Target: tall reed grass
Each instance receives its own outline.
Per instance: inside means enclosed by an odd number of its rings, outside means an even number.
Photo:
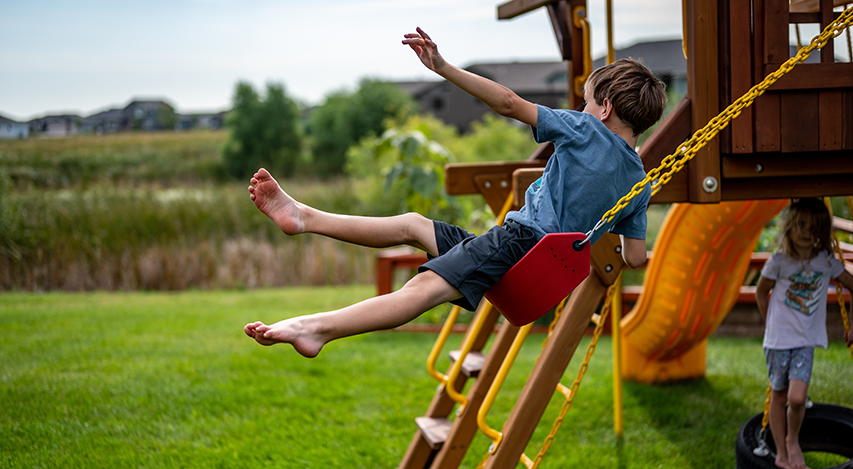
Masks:
[[[187,188],[153,189],[99,187],[93,190],[28,191],[7,194],[0,219],[3,233],[0,250],[0,290],[180,290],[192,288],[247,288],[294,285],[334,285],[372,282],[374,252],[320,237],[308,235],[289,238],[253,206],[243,187],[222,184]]]
[[[375,252],[316,236],[287,237],[250,202],[246,189],[250,173],[242,183],[224,179],[220,149],[227,136],[226,132],[165,132],[0,141],[0,291],[95,290],[172,290],[373,283]],[[342,213],[359,213],[359,182],[342,179],[323,181],[279,181],[297,199],[324,210]]]
[[[198,131],[200,132],[124,133],[99,136],[87,135],[53,139],[33,138],[21,140],[0,140],[0,172],[16,189],[29,188],[66,188],[85,187],[93,183],[106,182],[113,184],[157,184],[164,185],[195,183],[214,180],[221,181],[224,177],[221,160],[220,149],[227,137],[226,131]]]

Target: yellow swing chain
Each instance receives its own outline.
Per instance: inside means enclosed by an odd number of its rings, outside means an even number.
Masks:
[[[615,282],[609,286],[606,296],[605,302],[603,306],[591,340],[587,348],[585,357],[580,367],[576,378],[570,388],[566,389],[562,384],[558,384],[558,389],[565,395],[565,400],[563,404],[559,415],[553,424],[550,432],[544,442],[542,447],[532,461],[524,461],[527,468],[532,469],[538,468],[551,445],[567,413],[571,407],[574,398],[581,384],[583,378],[588,369],[589,363],[595,350],[598,341],[603,331],[607,316],[609,315],[617,289],[618,282]]]
[[[831,40],[839,35],[853,23],[853,6],[845,10],[806,46],[800,49],[797,54],[786,61],[776,70],[713,118],[702,128],[696,131],[688,141],[680,145],[676,152],[665,157],[658,168],[651,169],[643,180],[634,185],[630,192],[619,200],[614,207],[605,213],[593,229],[587,233],[584,243],[590,239],[593,233],[612,220],[616,213],[625,208],[633,197],[641,193],[647,183],[652,183],[652,195],[656,194],[671,179],[674,174],[682,169],[687,162],[695,156],[698,151],[714,138],[735,118],[758,97],[783,76],[809,56],[812,51],[822,48]]]
[[[843,295],[843,290],[840,282],[836,281],[835,285],[837,300],[843,324],[845,341],[850,331],[850,327],[846,305]],[[836,253],[843,266],[845,261],[840,245],[837,233],[833,233],[835,244]],[[832,209],[829,197],[825,198],[825,202],[829,210],[830,216],[832,218]],[[853,218],[853,201],[848,195],[848,203],[851,209],[851,218]],[[850,347],[851,357],[853,357],[853,347]]]

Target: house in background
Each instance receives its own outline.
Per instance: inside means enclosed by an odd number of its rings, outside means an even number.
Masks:
[[[83,133],[94,133],[98,135],[117,132],[121,129],[123,113],[122,109],[111,109],[99,112],[83,119]]]
[[[223,127],[226,111],[213,113],[177,114],[171,104],[163,100],[152,100],[133,100],[123,108],[110,108],[85,117],[74,115],[63,115],[47,116],[31,120],[28,124],[28,135],[57,137],[86,133],[102,134],[137,130],[146,131],[203,129],[218,129]]]
[[[666,84],[669,92],[680,97],[687,93],[687,64],[681,39],[639,43],[623,49],[615,50],[615,59],[630,58],[638,60],[651,70],[654,74]],[[593,61],[593,70],[605,65],[605,56]]]
[[[178,119],[173,107],[164,101],[160,100],[134,100],[123,109],[120,130],[139,130],[148,131],[174,129],[178,121]]]
[[[224,111],[216,113],[205,113],[177,114],[178,120],[175,130],[208,129],[214,130],[222,128],[224,124],[227,112]]]
[[[83,118],[75,114],[64,114],[62,115],[50,115],[35,119],[28,122],[30,134],[51,137],[64,137],[78,134],[81,131]]]
[[[18,122],[0,115],[0,139],[23,139],[29,137],[29,127],[27,123]]]
[[[473,64],[465,69],[471,72],[486,77],[509,88],[528,101],[554,108],[564,108],[567,104],[567,64],[563,62],[512,62]],[[445,123],[454,126],[462,132],[468,131],[472,122],[482,119],[487,114],[497,115],[482,102],[472,97],[447,81],[396,82],[395,84],[417,100],[425,113],[431,114]],[[682,40],[671,40],[640,43],[624,49],[615,51],[616,58],[631,57],[642,61],[676,94],[683,95],[686,91],[686,62],[682,50]],[[605,59],[601,58],[593,62],[593,69],[604,65]]]
[[[486,77],[511,89],[525,99],[551,107],[562,107],[567,99],[566,66],[563,62],[513,62],[511,63],[490,63],[474,64],[466,68],[467,71]],[[472,122],[480,120],[488,113],[498,116],[483,103],[446,81],[426,81],[422,82],[403,82],[395,84],[416,99],[425,113],[431,114],[445,123],[454,126],[461,132],[468,131]]]

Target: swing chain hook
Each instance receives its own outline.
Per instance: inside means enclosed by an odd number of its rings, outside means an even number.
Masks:
[[[585,239],[576,241],[573,244],[573,248],[577,251],[583,250],[583,245],[590,241],[594,233],[600,229],[605,223],[605,219],[603,218],[597,222],[593,229],[589,231],[585,234]]]
[[[764,457],[770,455],[774,458],[776,456],[770,449],[765,440],[766,436],[766,428],[762,428],[758,438],[758,446],[753,449],[753,454],[759,457]]]

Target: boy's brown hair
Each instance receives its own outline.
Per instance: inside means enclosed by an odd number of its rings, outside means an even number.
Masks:
[[[618,117],[632,129],[634,136],[639,135],[653,125],[660,119],[667,104],[666,87],[650,70],[641,63],[632,59],[620,59],[608,65],[596,69],[587,79],[585,87],[593,87],[593,96],[597,104],[602,104],[605,97],[611,102]]]
[[[780,242],[782,251],[793,257],[796,252],[791,235],[793,225],[802,223],[802,227],[811,232],[815,242],[810,257],[816,256],[821,250],[833,250],[831,231],[832,220],[828,209],[821,199],[815,198],[803,198],[793,200],[786,210],[782,222],[780,233]]]

